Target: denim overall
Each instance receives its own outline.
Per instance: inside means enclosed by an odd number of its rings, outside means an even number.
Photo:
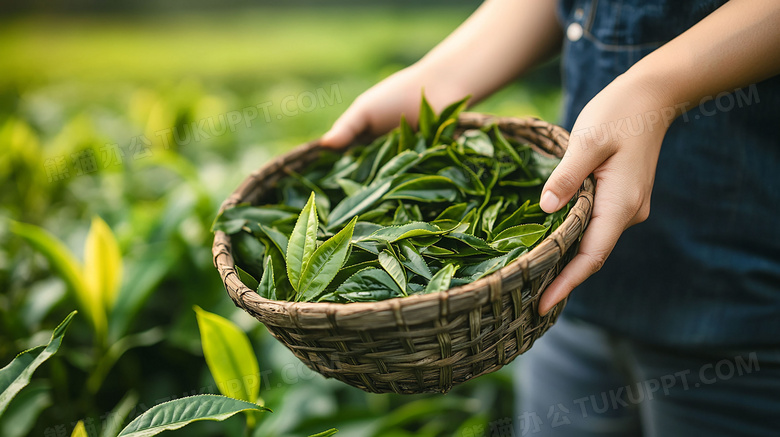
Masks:
[[[603,268],[574,291],[559,321],[519,360],[517,373],[518,411],[513,421],[515,435],[552,436],[687,436],[778,435],[780,428],[780,225],[780,76],[736,91],[689,103],[690,110],[671,124],[661,149],[648,220],[625,231]],[[643,57],[694,25],[727,1],[723,0],[560,0],[558,16],[566,37],[562,54],[564,89],[563,127],[571,129],[580,111],[592,97]]]
[[[626,230],[602,270],[590,278],[573,293],[565,312],[640,340],[667,345],[709,345],[780,344],[780,76],[729,94],[719,94],[690,104],[691,110],[676,120],[669,129],[661,149],[648,221]],[[695,24],[722,4],[724,0],[564,0],[560,6],[560,19],[568,36],[563,51],[564,89],[563,126],[570,130],[579,112],[592,97],[637,61]],[[779,50],[767,56],[780,56]]]

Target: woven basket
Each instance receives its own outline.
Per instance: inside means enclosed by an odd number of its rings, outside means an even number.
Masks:
[[[213,247],[214,263],[233,302],[264,324],[269,331],[311,369],[369,392],[391,392],[408,394],[428,392],[447,392],[455,385],[497,370],[525,351],[553,324],[566,302],[561,302],[543,318],[537,312],[539,297],[545,288],[575,254],[582,234],[590,217],[595,184],[589,177],[579,190],[576,202],[563,223],[535,248],[498,271],[474,282],[438,293],[397,298],[378,302],[345,304],[273,301],[263,298],[240,282],[235,270],[230,238],[222,232],[216,232]],[[298,172],[317,159],[321,148],[316,141],[303,145],[269,163],[251,174],[221,206],[221,211],[244,201],[257,205],[290,170]],[[478,128],[495,122],[504,134],[559,157],[563,155],[569,136],[564,129],[536,119],[496,118],[474,113],[463,113],[459,119],[459,129]]]

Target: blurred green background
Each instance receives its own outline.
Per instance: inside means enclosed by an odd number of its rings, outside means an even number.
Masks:
[[[172,3],[123,3],[103,11],[93,3],[33,3],[0,13],[0,288],[0,366],[8,364],[19,351],[46,342],[54,326],[79,305],[64,281],[41,254],[9,230],[9,219],[40,226],[64,242],[77,259],[84,260],[84,242],[95,215],[107,222],[119,244],[123,273],[117,311],[111,314],[106,341],[100,343],[83,313],[76,317],[59,354],[46,363],[0,421],[0,436],[68,436],[76,421],[83,420],[94,437],[122,399],[130,408],[126,420],[165,400],[217,390],[204,362],[193,304],[229,318],[247,332],[258,355],[263,382],[260,394],[274,413],[263,416],[254,436],[301,436],[332,427],[340,428],[339,436],[489,436],[501,420],[514,416],[510,368],[464,384],[445,396],[370,395],[311,373],[268,334],[263,326],[234,307],[225,293],[211,259],[209,227],[222,200],[251,172],[274,156],[322,134],[359,93],[386,76],[416,61],[471,13],[478,2],[434,3],[422,8],[412,2],[377,3],[369,8],[353,1],[323,5],[229,2],[225,7],[205,1],[188,6]],[[532,115],[555,122],[560,99],[558,65],[553,61],[476,106],[473,110],[511,116]],[[202,422],[165,435],[207,436],[244,435],[241,417],[220,423]]]

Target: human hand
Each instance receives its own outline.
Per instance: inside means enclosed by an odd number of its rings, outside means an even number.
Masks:
[[[338,148],[346,146],[358,136],[365,133],[374,136],[379,136],[398,126],[402,113],[410,124],[416,125],[418,116],[421,96],[424,90],[426,98],[436,113],[448,104],[464,97],[467,93],[462,94],[454,86],[443,84],[441,80],[437,81],[427,70],[415,65],[398,72],[377,84],[359,96],[337,120],[329,131],[320,140],[321,144],[327,147]]]
[[[668,127],[675,114],[673,106],[663,103],[663,96],[653,89],[624,75],[618,78],[605,88],[588,103],[578,117],[573,127],[568,148],[562,160],[545,185],[540,203],[541,208],[548,213],[557,211],[572,198],[586,177],[592,173],[596,181],[596,190],[591,220],[582,240],[577,254],[542,294],[539,304],[539,314],[545,314],[555,305],[567,297],[575,287],[601,268],[623,232],[629,227],[647,219],[650,211],[650,200],[661,143]]]

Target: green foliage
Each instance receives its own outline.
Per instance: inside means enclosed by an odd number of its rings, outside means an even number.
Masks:
[[[93,218],[85,244],[85,261],[83,266],[61,241],[43,229],[36,226],[13,221],[11,229],[14,233],[23,238],[45,256],[54,270],[58,272],[74,293],[83,311],[90,317],[97,339],[104,342],[107,337],[107,313],[111,312],[116,301],[121,281],[122,271],[121,256],[117,241],[107,224],[97,216]]]
[[[6,366],[0,370],[0,417],[8,406],[11,401],[22,389],[28,385],[32,376],[36,369],[58,351],[65,333],[72,319],[76,312],[74,311],[67,316],[64,321],[59,324],[52,334],[51,339],[47,345],[42,345],[23,352],[18,355]]]
[[[179,399],[156,405],[138,417],[120,432],[119,437],[147,437],[156,435],[164,431],[179,429],[193,422],[206,420],[215,421],[222,421],[240,412],[247,411],[257,411],[261,412],[270,410],[264,407],[245,401],[222,396],[210,395],[198,395]]]
[[[126,423],[165,399],[218,392],[203,356],[192,306],[199,305],[238,323],[261,359],[262,399],[277,412],[258,421],[253,436],[304,436],[337,426],[343,436],[454,435],[463,421],[488,421],[512,415],[510,382],[505,373],[487,375],[442,396],[373,396],[316,375],[227,298],[211,260],[209,230],[219,205],[249,173],[274,156],[321,135],[357,95],[377,81],[417,59],[461,22],[471,11],[447,8],[373,10],[260,9],[213,14],[93,16],[0,16],[0,150],[0,363],[10,363],[19,351],[47,342],[54,327],[75,307],[83,316],[70,325],[66,346],[37,370],[30,383],[13,399],[0,420],[0,436],[69,434],[80,418],[90,436],[115,437]],[[305,180],[292,175],[285,207],[256,216],[238,214],[229,225],[245,229],[239,265],[259,267],[245,271],[259,281],[270,264],[278,299],[295,299],[284,264],[285,241],[311,192]],[[548,84],[558,70],[553,64],[531,81],[517,82],[473,108],[477,111],[555,120],[561,91]],[[442,158],[438,150],[420,159],[415,134],[409,128],[396,145],[386,147],[381,158],[359,170],[363,181],[357,183],[350,162],[341,162],[340,172],[330,175],[324,195],[339,190],[353,196],[370,175],[376,182],[408,173],[411,166]],[[121,254],[121,272],[102,284],[121,283],[115,293],[100,293],[101,311],[85,285],[86,248],[94,216],[108,223]],[[375,240],[356,241],[380,229],[356,221],[346,269],[339,272],[330,285],[340,284],[359,271],[371,267],[387,273],[378,256],[389,249]],[[447,251],[438,244],[427,249],[403,239],[391,245],[416,290],[437,271],[427,271],[431,253]],[[383,202],[377,207],[358,208],[361,219],[387,215],[389,226],[424,220],[425,208],[399,208],[397,202]],[[170,434],[198,437],[246,435],[244,417],[234,417],[221,423],[203,422]],[[335,202],[328,209],[316,192],[321,243],[349,223],[352,213],[332,227]],[[437,175],[452,179],[460,190],[479,191],[480,182],[454,164]],[[384,419],[409,404],[428,413],[390,422]],[[539,187],[542,180],[498,181],[498,187]],[[303,108],[297,98],[317,95],[317,107]],[[560,214],[543,223],[537,212],[527,210],[534,223],[553,226]],[[39,231],[28,240],[17,235],[18,225]],[[213,132],[238,113],[242,117],[222,133]],[[507,255],[488,258],[484,265],[501,266]],[[95,168],[80,165],[83,154],[95,157]],[[193,122],[209,135],[194,137]],[[471,278],[472,270],[459,269],[455,276]],[[463,205],[462,216],[481,206]],[[150,141],[148,153],[138,146]],[[48,55],[40,56],[42,40]]]

